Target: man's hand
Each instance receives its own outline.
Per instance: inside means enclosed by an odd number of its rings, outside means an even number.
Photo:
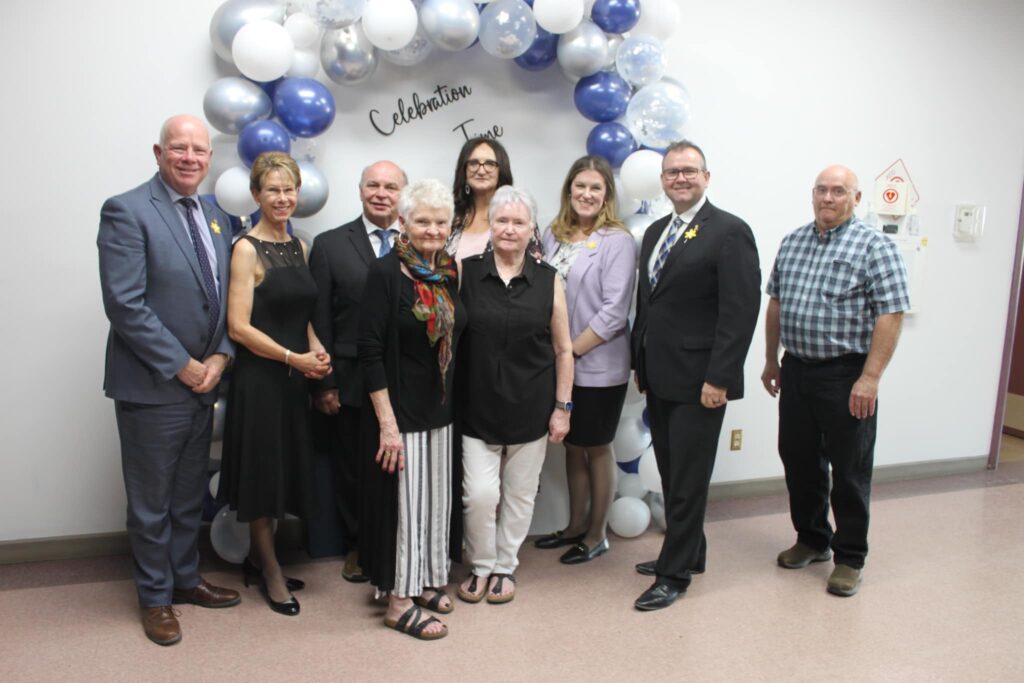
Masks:
[[[203,363],[206,369],[205,376],[198,386],[193,387],[194,392],[200,394],[204,394],[213,390],[220,381],[222,374],[228,363],[228,356],[218,353],[210,356],[205,359]]]
[[[875,414],[879,379],[862,374],[854,384],[850,394],[849,405],[850,414],[859,420]]]
[[[767,361],[761,376],[761,380],[766,390],[773,398],[778,396],[780,389],[780,367],[777,361],[775,362]]]
[[[190,358],[186,366],[179,371],[176,376],[182,383],[193,390],[202,385],[207,373],[207,369],[205,365],[194,358]]]
[[[717,387],[705,382],[703,385],[701,395],[701,403],[704,408],[713,409],[723,407],[727,402],[726,394],[728,390],[724,387]]]
[[[313,399],[314,406],[316,410],[326,415],[337,415],[340,409],[339,393],[337,389],[326,390],[315,395]]]

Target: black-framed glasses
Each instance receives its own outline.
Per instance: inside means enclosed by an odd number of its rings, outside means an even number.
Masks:
[[[488,172],[494,172],[499,168],[499,164],[493,160],[481,160],[471,159],[466,162],[467,171],[472,172],[477,172],[482,167]]]
[[[693,167],[686,167],[682,168],[673,168],[663,169],[661,176],[668,181],[673,181],[677,179],[681,176],[686,180],[692,180],[696,178],[698,174],[705,170]]]

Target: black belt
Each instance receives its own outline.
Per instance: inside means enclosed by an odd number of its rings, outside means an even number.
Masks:
[[[863,365],[867,358],[867,354],[855,353],[850,353],[827,359],[807,359],[799,357],[787,351],[784,357],[792,359],[802,364],[812,366],[841,365],[854,366]]]

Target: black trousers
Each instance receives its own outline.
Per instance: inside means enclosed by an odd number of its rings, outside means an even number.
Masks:
[[[363,480],[359,449],[359,437],[361,408],[342,404],[338,413],[332,420],[334,430],[332,442],[335,499],[342,528],[342,539],[346,554],[358,549],[359,523],[362,507],[362,484]]]
[[[726,407],[708,409],[699,404],[679,403],[658,398],[652,391],[647,390],[647,403],[654,451],[662,481],[666,518],[666,534],[656,565],[657,581],[684,590],[689,586],[692,571],[701,572],[705,570],[707,546],[703,528],[710,483]]]
[[[790,514],[799,542],[819,551],[832,547],[836,563],[862,568],[866,556],[870,493],[877,415],[862,419],[853,418],[849,410],[850,391],[861,373],[865,356],[854,354],[819,363],[805,362],[787,353],[782,360],[779,411],[779,453],[784,466],[790,504]],[[830,497],[835,524],[834,533],[828,519]],[[829,467],[832,473],[830,495]]]

